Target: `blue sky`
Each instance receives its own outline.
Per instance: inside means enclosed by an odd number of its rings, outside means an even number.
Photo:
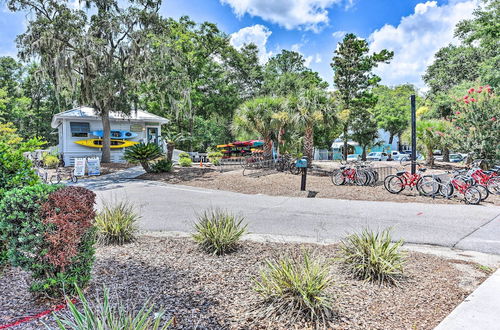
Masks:
[[[395,57],[390,65],[384,65],[377,69],[377,73],[382,77],[382,83],[389,85],[412,83],[421,88],[425,88],[421,79],[426,66],[432,63],[433,55],[440,47],[457,42],[453,37],[453,28],[458,21],[471,17],[473,9],[477,6],[477,0],[445,0],[429,1],[407,0],[164,0],[162,15],[177,18],[186,14],[197,22],[208,21],[216,23],[220,29],[229,35],[234,46],[238,47],[247,42],[254,42],[259,46],[261,59],[263,63],[271,56],[277,54],[283,49],[291,49],[302,53],[307,61],[307,65],[320,74],[331,85],[333,73],[329,65],[337,44],[346,32],[351,32],[368,40],[372,49],[377,51],[385,48],[395,51]],[[21,13],[11,13],[5,7],[0,12],[0,56],[7,55],[16,56],[15,37],[25,29],[25,15]]]

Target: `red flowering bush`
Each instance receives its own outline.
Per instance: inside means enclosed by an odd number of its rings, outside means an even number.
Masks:
[[[13,265],[21,267],[32,272],[33,281],[31,285],[31,290],[53,297],[65,293],[72,293],[76,285],[83,287],[88,283],[94,259],[95,230],[92,224],[95,216],[94,208],[95,194],[87,189],[79,187],[68,187],[40,184],[34,186],[8,191],[0,203],[0,240],[6,245],[8,262]]]
[[[454,110],[454,114],[452,118],[455,130],[453,130],[452,139],[456,149],[462,151],[470,153],[474,159],[486,159],[496,161],[500,159],[500,125],[497,119],[500,115],[500,104],[498,98],[489,85],[470,88],[465,96],[458,100]]]

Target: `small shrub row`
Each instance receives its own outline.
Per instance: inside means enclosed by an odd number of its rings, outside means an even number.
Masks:
[[[52,297],[60,295],[65,289],[70,293],[75,283],[83,288],[90,279],[90,274],[94,258],[94,249],[95,235],[92,223],[95,215],[94,208],[95,194],[87,189],[80,187],[66,187],[55,185],[38,184],[33,186],[8,191],[0,202],[0,239],[6,248],[7,261],[14,266],[19,266],[32,273],[33,281],[30,287],[32,291]]]
[[[173,167],[173,162],[165,159],[160,159],[151,165],[151,172],[154,173],[162,173],[171,172]]]

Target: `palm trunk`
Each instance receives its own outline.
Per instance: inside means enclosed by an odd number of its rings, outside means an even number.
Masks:
[[[110,124],[109,113],[108,109],[100,109],[101,113],[103,129],[102,148],[102,152],[101,163],[110,163],[111,159],[110,158]]]
[[[434,165],[433,149],[432,148],[428,148],[427,151],[427,155],[428,159],[427,162],[430,167],[433,167]]]
[[[267,155],[272,155],[272,141],[270,136],[265,136],[264,139],[264,154]]]
[[[443,151],[443,161],[445,162],[449,162],[450,160],[449,158],[450,152],[449,148],[444,148]]]
[[[313,159],[314,139],[314,131],[312,126],[308,126],[305,131],[304,142],[304,153],[307,158],[308,158],[308,167],[311,167]]]
[[[167,145],[167,156],[166,154],[167,161],[172,161],[173,153],[173,152],[175,148],[175,144],[171,142],[168,142]]]
[[[140,162],[141,165],[146,172],[149,173],[151,172],[151,169],[148,161],[147,161]]]

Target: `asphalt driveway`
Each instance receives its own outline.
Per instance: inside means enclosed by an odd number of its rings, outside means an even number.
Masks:
[[[142,217],[140,223],[141,229],[156,231],[173,231],[190,232],[197,213],[209,207],[217,207],[227,209],[244,216],[249,225],[250,233],[304,237],[318,242],[329,241],[337,241],[347,233],[360,230],[365,227],[376,228],[392,227],[394,239],[404,238],[405,242],[437,245],[496,254],[500,254],[500,206],[443,205],[416,203],[402,203],[287,197],[280,197],[261,195],[248,195],[225,191],[213,190],[149,181],[116,177],[109,180],[100,180],[83,182],[79,184],[87,186],[98,194],[100,202],[121,199],[126,199],[140,208]]]

